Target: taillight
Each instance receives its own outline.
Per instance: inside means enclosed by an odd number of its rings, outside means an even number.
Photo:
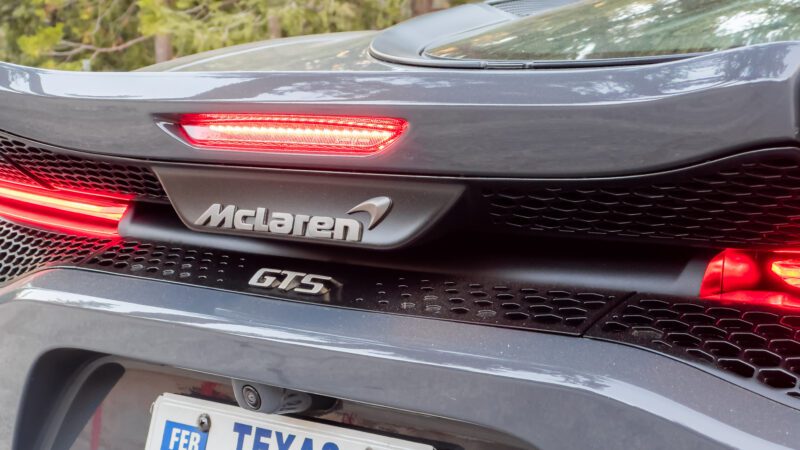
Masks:
[[[772,261],[770,268],[773,274],[774,274],[785,283],[793,288],[800,288],[800,259],[792,258],[787,259],[779,259]]]
[[[730,302],[770,305],[789,308],[800,308],[800,251],[788,250],[766,252],[737,250],[728,249],[722,252],[712,259],[707,268],[701,286],[700,296],[704,298]]]
[[[44,228],[83,234],[109,236],[116,235],[118,225],[129,205],[125,198],[113,198],[69,191],[53,191],[47,189],[16,185],[8,183],[0,183],[0,216]]]
[[[370,155],[383,151],[400,137],[407,127],[407,122],[399,118],[311,115],[249,114],[189,114],[181,117],[178,124],[188,142],[194,146],[207,149],[252,151],[360,156]]]

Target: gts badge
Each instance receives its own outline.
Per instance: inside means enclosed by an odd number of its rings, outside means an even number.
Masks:
[[[275,269],[265,268],[260,268],[249,281],[249,286],[272,289],[277,289],[282,291],[313,295],[322,295],[327,293],[335,282],[331,277],[327,276]]]
[[[357,242],[362,241],[363,227],[361,222],[352,218],[338,218],[326,216],[271,212],[265,207],[250,209],[239,208],[235,205],[224,205],[215,202],[193,222],[197,226],[274,234]],[[384,219],[393,204],[389,197],[381,196],[364,201],[347,211],[348,216],[360,212],[369,214],[368,230],[372,229]]]

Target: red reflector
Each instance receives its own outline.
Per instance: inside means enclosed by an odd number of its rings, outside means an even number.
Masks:
[[[99,235],[115,235],[118,224],[128,207],[128,202],[123,199],[110,198],[72,192],[53,191],[37,188],[0,183],[0,216],[6,217],[41,227],[84,234]]]
[[[188,141],[196,147],[225,150],[233,150],[363,156],[378,153],[397,140],[407,127],[407,121],[398,118],[306,115],[235,114],[191,114],[180,117],[179,125]]]

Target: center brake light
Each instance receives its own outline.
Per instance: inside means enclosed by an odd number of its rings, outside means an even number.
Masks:
[[[128,208],[129,202],[124,198],[93,195],[69,191],[55,191],[46,189],[0,182],[0,216],[26,223],[39,227],[82,234],[106,236],[116,236],[118,225]]]
[[[178,124],[188,142],[197,147],[210,149],[351,156],[367,156],[383,151],[400,137],[407,127],[407,122],[399,118],[313,115],[253,114],[189,114],[181,116]]]

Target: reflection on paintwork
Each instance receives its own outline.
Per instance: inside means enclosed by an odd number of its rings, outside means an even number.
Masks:
[[[234,71],[322,71],[367,70],[378,71],[399,70],[399,68],[373,59],[368,53],[368,45],[378,32],[369,31],[330,34],[281,39],[254,43],[201,53],[142,68],[138,71],[180,71],[203,72]]]
[[[800,0],[584,0],[534,15],[525,19],[506,23],[483,32],[430,49],[426,53],[433,57],[455,59],[544,61],[549,60],[582,60],[643,57],[710,52],[751,45],[800,39]]]
[[[338,74],[323,76],[313,73],[277,73],[271,74],[222,72],[196,73],[90,73],[42,70],[0,63],[0,91],[48,97],[66,97],[76,99],[152,100],[231,101],[241,102],[260,101],[314,101],[325,102],[351,100],[378,102],[511,105],[573,104],[583,98],[591,98],[593,102],[609,103],[635,99],[655,98],[665,94],[686,93],[717,86],[792,76],[800,51],[797,45],[786,44],[767,48],[753,48],[739,53],[714,55],[662,65],[623,68],[612,71],[591,70],[527,72],[523,71],[493,72],[503,77],[487,77],[476,71],[447,72],[410,69],[404,72]],[[452,95],[450,90],[469,89],[469,95]],[[496,81],[503,82],[504,89],[496,90]],[[425,100],[411,100],[422,96]]]
[[[178,72],[94,73],[49,71],[0,63],[0,120],[5,130],[27,138],[72,149],[125,157],[313,169],[469,176],[540,177],[614,176],[671,169],[730,153],[733,147],[757,147],[770,142],[795,142],[797,138],[794,110],[795,73],[800,65],[800,45],[796,41],[748,47],[664,64],[597,69],[565,70],[431,70],[405,66],[403,71],[357,71],[356,66],[337,72]],[[201,151],[155,130],[154,121],[160,114],[215,110],[221,102],[236,112],[271,111],[326,114],[383,115],[406,118],[415,130],[393,150],[366,161],[340,160],[311,155],[287,155]],[[574,154],[567,149],[582,149],[581,165],[574,164]],[[85,133],[87,123],[92,124],[92,133]],[[125,133],[119,133],[119,124],[125,124]]]

